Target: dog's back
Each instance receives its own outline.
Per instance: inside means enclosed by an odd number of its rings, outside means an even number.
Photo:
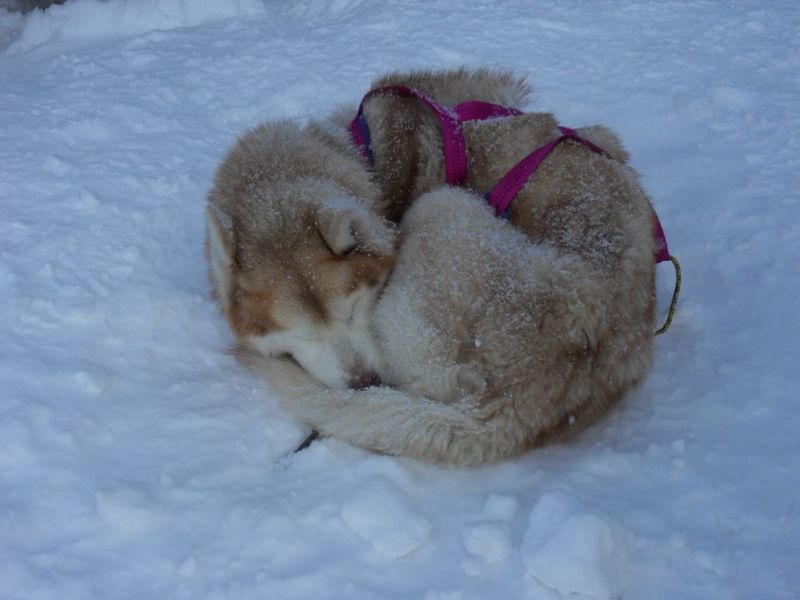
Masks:
[[[577,429],[592,421],[644,377],[651,363],[653,330],[653,275],[652,240],[636,243],[640,227],[650,234],[650,220],[637,218],[635,209],[625,223],[594,225],[606,233],[606,249],[561,242],[562,236],[582,236],[581,218],[573,222],[577,229],[562,228],[562,215],[555,216],[547,238],[534,239],[509,221],[497,218],[479,195],[448,188],[424,195],[406,215],[401,232],[403,241],[393,274],[376,307],[374,325],[387,360],[381,373],[387,383],[458,408],[487,427],[485,459],[519,453],[568,424]],[[623,201],[618,211],[630,211]],[[457,461],[462,450],[452,449]]]

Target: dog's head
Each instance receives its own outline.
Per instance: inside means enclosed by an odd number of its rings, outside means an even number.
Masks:
[[[377,353],[370,329],[370,314],[394,262],[394,228],[353,198],[328,182],[310,179],[271,184],[268,188],[250,190],[231,216],[211,201],[207,209],[207,245],[212,283],[223,311],[243,347],[266,356],[289,356],[322,383],[332,388],[363,387],[376,383]]]

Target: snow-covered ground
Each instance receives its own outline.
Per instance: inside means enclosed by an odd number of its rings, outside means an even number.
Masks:
[[[248,0],[76,0],[23,16],[0,11],[0,597],[4,599],[161,598],[470,599],[790,599],[800,597],[800,310],[800,6],[793,0],[723,2],[689,1],[506,2],[307,0],[292,2]],[[233,339],[210,297],[203,254],[203,203],[216,166],[237,134],[261,120],[322,114],[343,103],[355,104],[374,76],[391,68],[499,65],[530,76],[537,93],[532,109],[555,111],[564,124],[607,123],[625,139],[684,269],[684,294],[672,330],[658,339],[655,367],[644,385],[605,421],[571,444],[545,448],[513,461],[474,470],[447,470],[404,459],[376,456],[329,439],[290,454],[305,432],[283,413],[264,383],[226,352]],[[660,301],[666,304],[672,273],[662,265]]]

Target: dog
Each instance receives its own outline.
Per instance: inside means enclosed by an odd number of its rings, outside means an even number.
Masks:
[[[597,153],[578,143],[560,143],[523,188],[509,210],[509,220],[499,219],[478,194],[445,186],[424,195],[405,213],[399,232],[399,247],[394,267],[370,317],[370,327],[380,358],[376,371],[385,386],[354,390],[325,389],[287,361],[261,359],[258,365],[292,414],[322,433],[374,451],[456,466],[483,464],[518,455],[543,442],[578,431],[595,420],[645,377],[652,361],[655,297],[653,210],[619,140],[609,129],[598,126],[581,130],[581,135],[603,145],[611,156]],[[465,125],[465,131],[471,152],[470,185],[486,191],[529,150],[558,136],[559,130],[553,115],[537,113]],[[441,157],[434,151],[427,159],[434,168]]]
[[[368,326],[374,305],[394,262],[396,225],[414,199],[444,182],[444,174],[428,168],[425,144],[442,145],[438,120],[412,99],[387,95],[373,98],[364,111],[370,125],[375,163],[371,169],[354,146],[346,127],[356,110],[349,108],[304,125],[280,121],[261,124],[242,137],[220,164],[207,202],[207,250],[213,291],[242,348],[266,356],[290,356],[324,385],[333,388],[360,388],[378,383],[379,353]],[[530,89],[523,79],[502,71],[460,69],[452,71],[423,71],[388,75],[373,83],[373,88],[400,83],[420,89],[430,96],[448,104],[474,99],[518,106],[526,101]]]

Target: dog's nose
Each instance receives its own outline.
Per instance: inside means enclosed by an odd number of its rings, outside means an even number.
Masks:
[[[351,379],[348,386],[352,389],[363,389],[368,387],[380,385],[381,381],[377,373],[373,371],[366,371],[364,372],[356,373]]]

